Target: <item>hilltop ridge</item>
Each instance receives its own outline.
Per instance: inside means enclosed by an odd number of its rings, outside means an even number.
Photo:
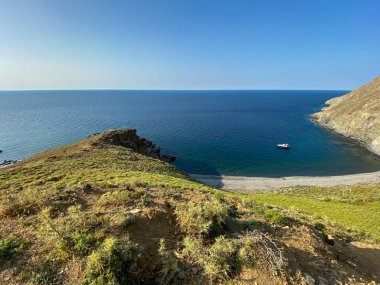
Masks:
[[[359,142],[368,149],[376,154],[380,155],[380,76],[369,83],[345,95],[331,99],[324,104],[328,105],[319,112],[312,115],[313,120],[318,124]]]

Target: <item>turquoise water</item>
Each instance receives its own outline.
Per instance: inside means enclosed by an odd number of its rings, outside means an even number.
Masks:
[[[0,91],[0,149],[4,149],[0,156],[0,161],[6,159],[21,159],[41,151],[84,138],[90,134],[110,129],[137,128],[139,134],[151,139],[168,153],[176,155],[178,159],[175,164],[185,171],[192,173],[255,176],[308,175],[333,175],[373,171],[380,169],[380,159],[347,139],[316,126],[309,120],[308,115],[319,110],[329,98],[343,95],[347,91],[108,91]],[[285,151],[276,149],[276,143],[291,143],[291,150]]]

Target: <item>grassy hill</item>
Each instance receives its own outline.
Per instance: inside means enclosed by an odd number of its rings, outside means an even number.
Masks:
[[[307,281],[354,284],[379,280],[379,246],[375,241],[379,239],[379,187],[372,187],[287,189],[274,193],[261,193],[250,195],[226,192],[197,183],[173,166],[165,162],[150,142],[138,137],[133,130],[107,132],[92,136],[80,142],[42,153],[15,165],[0,169],[0,284],[255,284],[301,284]]]

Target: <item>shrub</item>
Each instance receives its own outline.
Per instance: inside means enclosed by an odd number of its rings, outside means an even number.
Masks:
[[[54,261],[46,259],[45,259],[38,261],[38,262],[35,266],[32,275],[32,279],[34,282],[34,284],[41,285],[49,285],[58,284],[60,283],[57,277],[58,269],[56,265],[55,266]]]
[[[139,191],[119,190],[114,190],[116,191],[108,192],[102,195],[98,201],[98,205],[101,206],[108,206],[112,205],[117,206],[127,205],[127,204],[135,199],[138,199],[145,194],[144,193],[143,191]]]
[[[124,227],[124,228],[127,227],[132,224],[136,221],[136,217],[134,214],[130,213],[117,213],[111,217],[111,220],[114,225]]]
[[[324,238],[325,242],[326,242],[333,245],[334,243],[334,241],[329,239],[328,233],[327,229],[325,225],[319,222],[318,222],[314,224],[314,226],[317,230],[321,231],[322,234]],[[366,234],[362,233],[363,236],[366,236],[364,235]]]
[[[283,254],[283,250],[278,246],[270,236],[259,231],[256,230],[246,233],[240,241],[239,258],[240,263],[245,266],[253,268],[257,265],[265,268],[269,271],[274,273],[275,275],[282,274],[287,261]]]
[[[135,245],[128,241],[124,241],[113,238],[107,238],[101,245],[100,249],[88,256],[87,261],[87,265],[85,271],[85,279],[83,283],[87,285],[126,284],[129,282],[133,283],[135,280],[135,273],[137,268],[138,250]]]
[[[322,232],[322,233],[326,235],[326,233],[327,229],[325,225],[319,222],[318,222],[314,224],[314,227],[318,230]]]
[[[285,220],[285,218],[282,214],[275,210],[271,209],[268,209],[264,211],[266,217],[270,218],[271,221],[277,224],[284,224]]]
[[[23,238],[13,235],[11,235],[3,239],[0,239],[0,263],[5,260],[6,260],[10,259],[16,255],[21,252],[25,245],[25,241]]]
[[[176,258],[173,255],[167,248],[166,246],[165,239],[160,239],[159,247],[158,249],[158,253],[160,257],[162,267],[161,274],[161,278],[160,283],[163,284],[170,284],[179,270],[178,266],[178,262]]]
[[[179,225],[184,231],[191,235],[208,235],[219,232],[223,223],[228,215],[228,208],[226,205],[215,199],[210,199],[200,204],[193,201],[189,202],[178,203],[176,207],[175,211]]]
[[[186,257],[193,261],[198,261],[202,259],[202,255],[204,254],[204,247],[201,240],[199,239],[194,238],[190,236],[186,236],[183,241],[184,247],[182,251],[182,254]]]
[[[37,189],[27,189],[17,193],[11,194],[1,199],[0,204],[0,217],[6,216],[29,215],[37,212],[41,208],[44,203],[44,195],[41,195]]]
[[[228,239],[222,236],[216,238],[215,243],[210,246],[207,250],[207,253],[204,257],[203,264],[203,268],[206,275],[212,280],[226,280],[234,271],[234,270],[238,265],[238,261],[237,256],[238,248],[234,240]]]
[[[46,214],[42,216],[45,224],[43,232],[54,239],[58,241],[58,249],[67,252],[73,253],[79,255],[83,255],[87,254],[96,246],[97,238],[94,232],[97,221],[81,211],[80,206],[73,206],[68,208],[68,214],[61,224],[55,224]]]

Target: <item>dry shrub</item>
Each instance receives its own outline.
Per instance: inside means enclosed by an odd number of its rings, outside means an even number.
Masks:
[[[258,266],[266,269],[271,272],[275,275],[282,275],[287,262],[286,258],[284,256],[283,251],[268,234],[263,233],[257,230],[254,230],[245,234],[240,241],[239,257],[243,265],[250,267]]]

